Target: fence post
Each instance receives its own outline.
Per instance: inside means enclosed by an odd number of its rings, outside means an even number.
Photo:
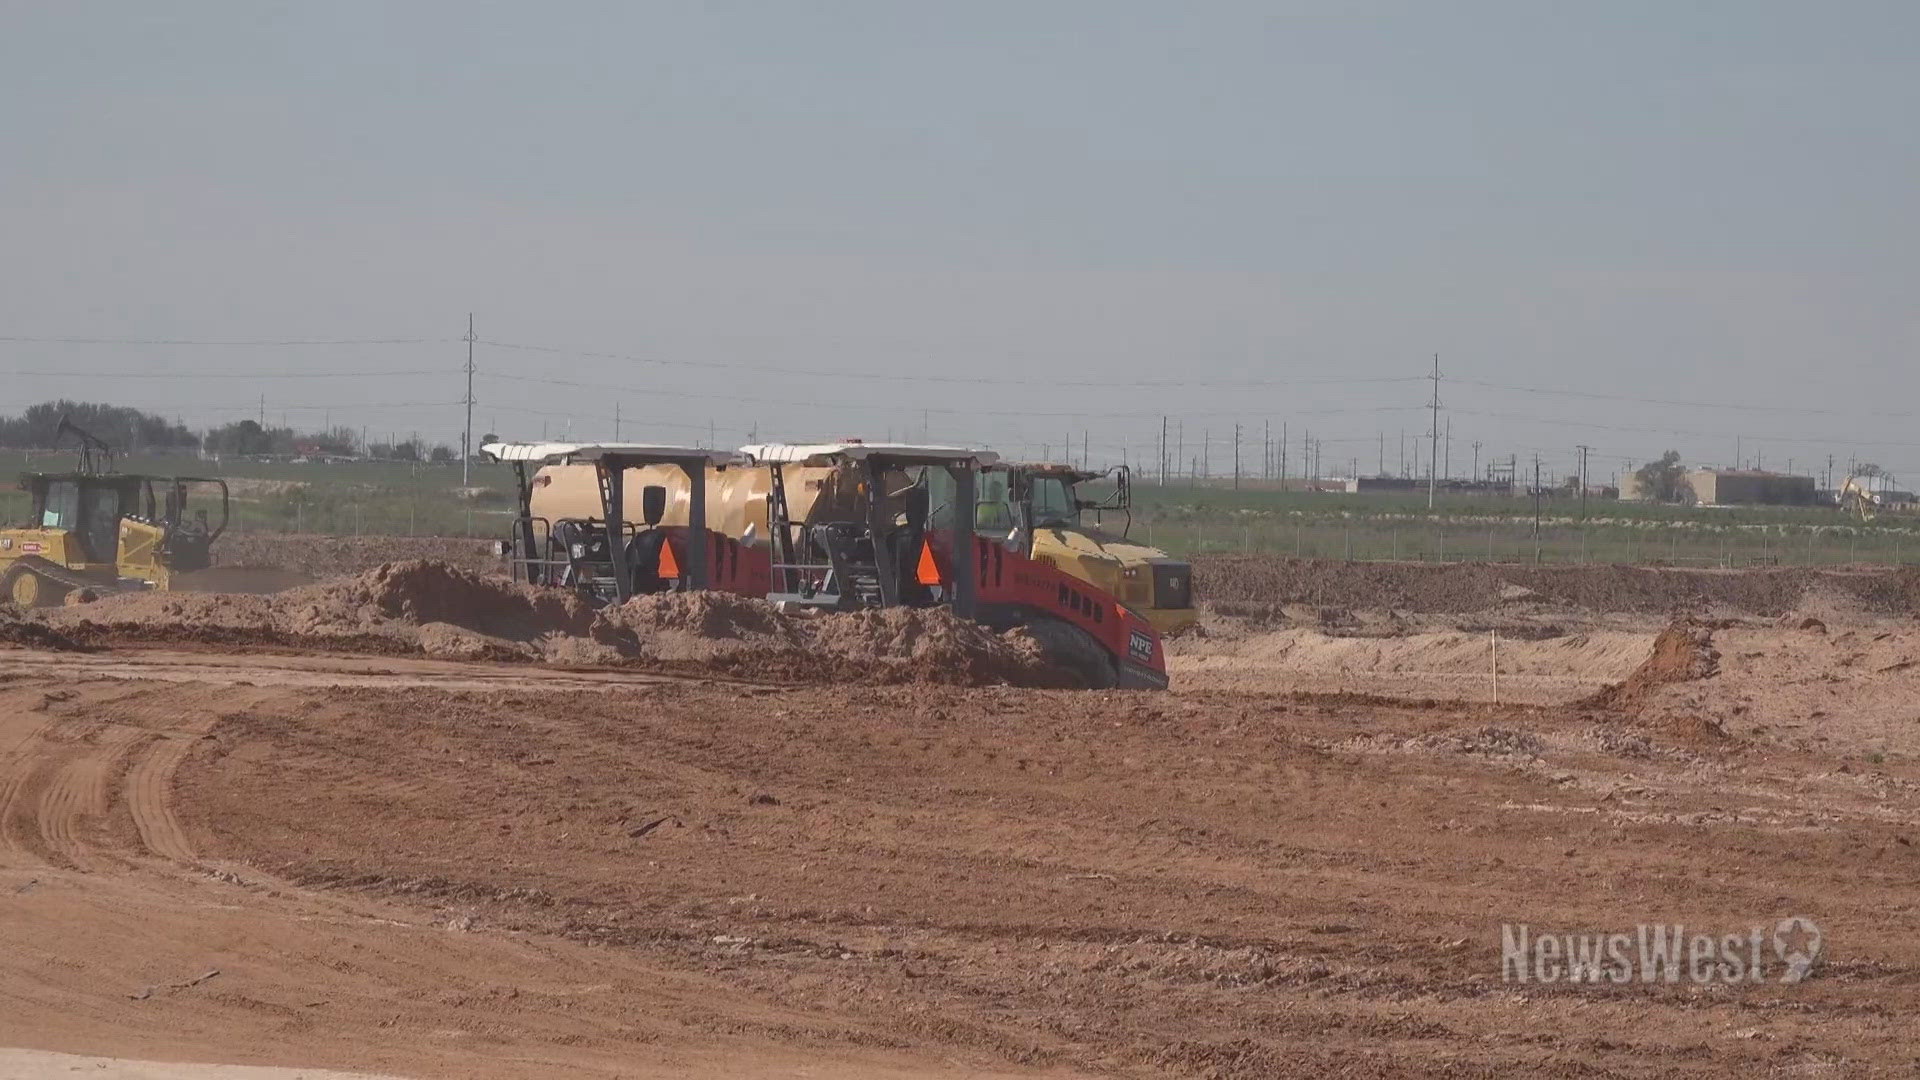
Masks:
[[[1351,526],[1346,526],[1344,533],[1345,561],[1349,562],[1353,561],[1353,552],[1351,540]]]

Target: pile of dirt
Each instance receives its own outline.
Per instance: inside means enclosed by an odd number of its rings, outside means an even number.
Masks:
[[[458,660],[537,660],[568,666],[643,664],[756,678],[869,683],[923,682],[968,685],[1073,686],[1074,679],[1043,659],[1038,644],[1020,633],[1003,635],[940,610],[907,609],[807,616],[782,614],[765,601],[721,593],[667,594],[639,597],[597,613],[572,594],[534,588],[434,560],[405,560],[375,567],[357,575],[270,595],[154,592],[122,594],[0,625],[0,641],[31,633],[81,645],[119,642],[219,644],[226,647],[323,648],[425,655]]]
[[[552,634],[585,633],[591,624],[592,612],[574,597],[537,590],[433,560],[408,560],[379,566],[355,576],[273,594],[150,592],[117,594],[92,603],[45,613],[44,620],[79,641],[199,642],[231,646],[334,647],[385,652],[416,652],[460,658],[531,658],[539,653],[534,644]],[[475,635],[493,643],[482,648],[472,640]]]
[[[1650,656],[1622,682],[1609,687],[1585,700],[1582,704],[1613,709],[1638,709],[1660,686],[1709,678],[1717,672],[1720,655],[1712,646],[1712,627],[1687,620],[1676,620],[1655,639]]]
[[[90,647],[67,636],[9,604],[0,604],[0,644],[57,651],[89,651]]]
[[[1075,681],[1043,658],[1038,644],[1022,633],[1000,634],[941,609],[900,609],[807,615],[784,615],[765,601],[722,593],[646,595],[600,611],[590,631],[591,642],[627,658],[692,665],[747,677],[862,683],[934,683],[960,685],[1073,686]],[[571,639],[550,642],[549,659],[564,661],[580,655],[583,646]]]
[[[1444,564],[1356,562],[1234,555],[1195,559],[1196,594],[1210,602],[1234,605],[1305,604],[1345,608],[1391,608],[1411,612],[1456,614],[1487,611],[1516,603],[1544,603],[1612,613],[1722,617],[1740,615],[1778,617],[1796,609],[1810,590],[1829,587],[1855,599],[1866,612],[1920,614],[1920,571],[1834,572],[1803,568],[1726,570],[1658,568],[1608,565],[1540,566],[1468,562]]]

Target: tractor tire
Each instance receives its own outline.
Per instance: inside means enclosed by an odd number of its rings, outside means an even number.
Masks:
[[[41,574],[33,566],[17,563],[0,575],[0,595],[17,606],[24,608],[39,608],[61,606],[69,589],[68,585]]]
[[[1044,653],[1054,663],[1078,676],[1088,689],[1098,690],[1113,689],[1119,684],[1120,674],[1114,658],[1107,653],[1092,636],[1073,624],[1055,618],[1039,617],[1026,623],[1025,628],[1040,644]]]

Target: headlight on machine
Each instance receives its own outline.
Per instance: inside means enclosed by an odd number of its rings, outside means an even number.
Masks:
[[[570,555],[576,560],[584,558],[586,554],[586,546],[582,543],[576,543],[570,544]]]

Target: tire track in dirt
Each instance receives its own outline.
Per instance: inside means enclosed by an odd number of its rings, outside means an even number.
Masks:
[[[19,835],[15,807],[23,787],[32,774],[31,757],[35,754],[51,719],[42,709],[15,711],[9,709],[0,721],[0,743],[5,743],[6,749],[0,752],[0,855],[15,856],[27,851]]]
[[[109,778],[133,744],[147,734],[140,729],[115,725],[100,730],[94,737],[67,744],[47,743],[49,749],[60,747],[65,752],[42,762],[36,773],[38,792],[34,810],[41,856],[54,866],[76,869],[93,869],[118,862],[102,858],[108,847],[89,833],[96,833],[109,813]]]
[[[165,734],[151,741],[142,749],[136,762],[128,771],[123,787],[123,797],[142,844],[149,854],[184,865],[193,861],[194,853],[173,810],[170,788],[175,772],[207,725],[196,725],[204,729],[187,734]]]

